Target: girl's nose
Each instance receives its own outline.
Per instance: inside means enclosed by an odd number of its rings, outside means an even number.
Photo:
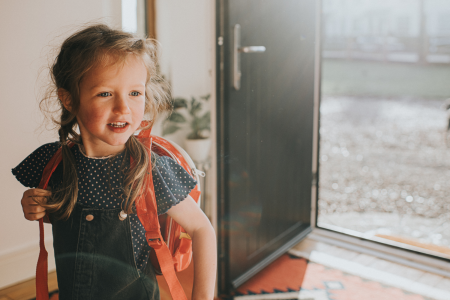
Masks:
[[[120,95],[116,97],[113,112],[117,114],[129,114],[131,111],[128,104],[126,96],[124,96]]]

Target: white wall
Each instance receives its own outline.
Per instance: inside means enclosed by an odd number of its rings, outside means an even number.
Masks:
[[[201,95],[212,91],[212,77],[214,43],[212,39],[215,32],[214,25],[214,2],[209,0],[193,0],[189,1],[177,0],[160,0],[156,2],[157,8],[157,38],[160,42],[162,46],[162,72],[169,76],[173,86],[173,92],[175,96],[180,96]]]
[[[211,167],[207,172],[207,181],[208,185],[206,191],[207,205],[205,209],[213,224],[216,228],[216,180],[216,133],[216,113],[215,58],[215,8],[214,1],[208,0],[157,0],[156,5],[156,24],[157,38],[161,45],[161,71],[171,83],[174,97],[183,97],[188,99],[192,96],[198,97],[207,94],[212,94],[209,101],[211,112],[211,132],[212,146],[210,151],[211,161]],[[188,132],[188,127],[169,137],[181,145]],[[155,126],[153,133],[161,134],[159,126]]]
[[[215,80],[213,71],[214,65],[214,44],[213,37],[215,33],[214,24],[214,2],[209,0],[193,0],[189,1],[177,0],[158,0],[156,4],[157,17],[156,22],[157,39],[161,44],[161,71],[172,84],[173,97],[182,97],[189,98],[192,96],[201,96],[213,92]]]
[[[20,200],[25,189],[11,174],[11,169],[35,149],[44,143],[55,141],[58,136],[54,133],[44,132],[40,134],[36,130],[43,121],[37,105],[39,88],[36,81],[41,68],[47,66],[47,55],[51,45],[57,45],[81,24],[92,21],[101,21],[118,27],[121,23],[121,9],[120,0],[79,0],[75,1],[59,0],[0,0],[0,99],[1,103],[0,118],[2,149],[0,159],[0,183],[2,212],[0,219],[0,288],[33,277],[38,254],[38,223],[25,220],[21,209]],[[51,248],[51,227],[46,224],[47,249]],[[54,269],[54,262],[52,257],[49,261],[50,269]]]

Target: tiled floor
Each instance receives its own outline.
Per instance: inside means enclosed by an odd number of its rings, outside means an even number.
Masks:
[[[235,300],[285,300],[289,299],[304,300],[430,300],[430,298],[385,284],[378,282],[365,279],[363,277],[352,275],[337,269],[329,267],[300,258],[294,255],[285,254],[273,262],[267,267],[237,289]],[[448,298],[441,297],[437,299],[443,299],[448,300]]]
[[[443,299],[450,299],[450,278],[413,268],[389,261],[370,255],[356,252],[322,242],[307,238],[292,248],[289,252],[292,254],[310,259],[312,261],[316,260],[318,262],[331,267],[338,268],[345,272],[354,273],[362,277],[366,276],[369,279],[374,280],[377,275],[388,277],[392,280],[388,284],[407,290],[409,282],[415,293],[420,290],[423,296],[435,299],[431,296],[439,292]]]

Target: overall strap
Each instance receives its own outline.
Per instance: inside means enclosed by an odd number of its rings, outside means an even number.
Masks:
[[[149,246],[153,248],[157,257],[163,275],[169,287],[169,289],[173,299],[180,300],[187,300],[186,295],[176,275],[172,255],[161,234],[159,221],[157,211],[157,207],[151,170],[149,170],[145,179],[144,189],[142,195],[135,201],[136,210],[138,217],[146,231],[145,235]],[[146,139],[142,140],[149,151],[149,157],[151,157],[151,139],[148,134]],[[133,166],[133,160],[131,157],[130,165]],[[144,132],[141,137],[146,134]]]
[[[49,300],[48,281],[48,253],[46,250],[44,240],[44,226],[43,228],[44,217],[39,220],[40,242],[39,240],[40,250],[37,263],[36,274],[36,300]],[[61,161],[62,161],[62,148],[59,148],[47,164],[44,169],[42,177],[40,182],[37,188],[43,189],[47,189],[49,181],[52,175]],[[69,142],[68,146],[71,147],[75,144],[70,142]]]

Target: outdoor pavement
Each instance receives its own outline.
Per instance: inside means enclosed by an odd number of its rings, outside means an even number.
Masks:
[[[323,96],[321,102],[321,109],[319,189],[319,222],[357,231],[368,235],[383,234],[403,237],[423,243],[446,247],[450,247],[450,149],[446,144],[447,113],[443,108],[443,99],[423,99],[403,97],[365,97]]]

